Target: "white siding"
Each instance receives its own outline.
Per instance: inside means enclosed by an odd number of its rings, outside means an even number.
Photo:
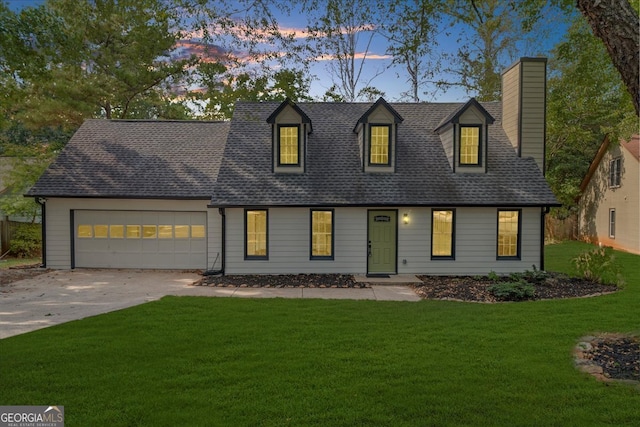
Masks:
[[[431,208],[422,207],[418,208],[398,208],[398,273],[449,275],[466,275],[485,274],[491,271],[502,273],[530,270],[534,264],[539,269],[540,255],[540,234],[541,212],[539,208],[522,208],[521,260],[496,260],[497,208],[456,208],[456,260],[432,261],[430,256],[431,234]],[[336,208],[334,217],[335,227],[335,251],[334,260],[309,260],[310,208],[270,208],[269,213],[269,260],[244,260],[244,209],[227,209],[227,249],[225,270],[227,274],[350,273],[365,274],[367,262],[367,208]],[[406,211],[409,215],[409,224],[403,224],[402,217]],[[384,209],[397,209],[392,206]]]
[[[221,255],[221,218],[216,209],[207,209],[208,201],[163,200],[113,199],[53,198],[49,198],[46,202],[46,261],[47,267],[57,269],[66,269],[71,268],[71,245],[72,235],[70,210],[111,210],[134,211],[198,211],[207,213],[207,232],[208,242],[207,247],[208,265],[201,268],[220,268],[220,259],[218,258],[217,265],[213,265],[217,255]]]

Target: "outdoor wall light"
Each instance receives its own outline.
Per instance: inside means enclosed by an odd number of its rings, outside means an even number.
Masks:
[[[405,212],[403,215],[403,223],[405,224],[409,224],[409,214]]]

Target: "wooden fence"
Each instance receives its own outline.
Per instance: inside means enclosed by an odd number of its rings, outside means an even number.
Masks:
[[[558,219],[548,215],[544,218],[546,219],[545,229],[545,235],[546,239],[551,241],[574,240],[578,239],[578,225],[577,216],[573,215],[565,219]]]

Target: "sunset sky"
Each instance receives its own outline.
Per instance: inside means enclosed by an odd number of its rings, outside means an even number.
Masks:
[[[378,73],[381,73],[371,81],[371,85],[384,92],[386,100],[393,101],[399,100],[403,91],[407,91],[410,87],[407,81],[407,75],[402,66],[392,66],[390,56],[386,54],[386,40],[380,34],[375,34],[368,52],[361,81],[365,82]],[[537,37],[531,37],[531,41],[519,43],[516,50],[510,58],[503,58],[504,66],[521,56],[548,56],[554,45],[560,40],[567,26],[558,18],[548,18],[537,29]],[[331,64],[331,58],[318,58],[317,62],[312,66],[311,71],[314,77],[311,88],[311,97],[320,98],[332,84],[329,68]],[[421,100],[446,102],[465,101],[474,94],[468,94],[458,88],[453,88],[446,91],[435,91],[435,87],[426,87],[428,94],[421,95]],[[302,37],[306,22],[299,16],[288,16],[282,15],[277,19],[282,31],[293,32],[298,36]],[[456,26],[452,28],[445,24],[441,29],[438,36],[438,50],[445,52],[454,52],[458,47],[456,37],[447,34],[456,31]],[[42,4],[45,0],[3,0],[14,10]],[[198,45],[198,38],[182,41],[183,48],[196,53],[202,49]],[[360,52],[363,53],[368,39],[368,33],[361,33],[359,39]]]

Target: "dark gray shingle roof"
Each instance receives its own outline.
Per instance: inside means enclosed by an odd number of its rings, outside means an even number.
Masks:
[[[56,160],[28,192],[31,196],[157,198],[181,198],[208,199],[211,195],[218,172],[229,128],[229,122],[182,121],[87,120],[76,133]]]
[[[489,129],[488,172],[484,174],[454,174],[450,168],[439,136],[433,131],[442,119],[459,108],[461,104],[431,104],[395,103],[390,104],[405,121],[398,125],[396,173],[363,173],[356,135],[353,131],[355,123],[370,107],[371,103],[302,103],[298,104],[314,124],[314,132],[308,136],[306,171],[303,175],[273,174],[272,169],[272,146],[270,126],[266,121],[280,103],[237,103],[218,179],[212,193],[212,206],[287,206],[400,205],[454,206],[465,205],[541,206],[558,204],[533,159],[517,157],[501,126],[501,103],[482,103],[483,107],[497,120]]]

